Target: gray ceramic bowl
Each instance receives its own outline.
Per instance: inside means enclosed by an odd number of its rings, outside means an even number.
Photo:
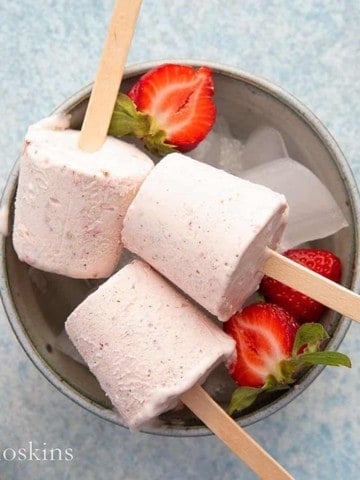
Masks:
[[[255,127],[261,124],[271,125],[282,133],[291,156],[312,170],[331,191],[348,219],[350,227],[329,238],[313,243],[318,247],[330,249],[340,256],[344,265],[343,284],[355,291],[359,289],[360,275],[357,269],[359,262],[359,226],[360,222],[359,195],[351,172],[341,152],[332,137],[316,117],[296,99],[273,84],[244,72],[218,65],[208,65],[213,68],[215,84],[215,100],[219,113],[227,119],[234,134],[244,140]],[[56,338],[62,330],[66,317],[96,286],[96,282],[75,280],[37,271],[20,262],[15,255],[10,236],[1,240],[1,294],[7,315],[17,338],[32,361],[44,375],[56,388],[83,407],[103,418],[123,426],[122,421],[114,411],[95,379],[88,369],[60,351],[56,347]],[[308,387],[321,371],[323,367],[315,367],[306,372],[296,384],[285,393],[266,396],[238,417],[239,424],[245,426],[260,420],[287,404]],[[162,416],[157,424],[146,430],[150,433],[178,436],[192,436],[209,434],[208,430],[185,408]],[[58,108],[57,112],[72,112],[72,127],[79,128],[84,114],[91,87],[90,85],[74,95]],[[234,385],[221,369],[214,373],[207,383],[207,387],[219,403],[225,406],[228,402]],[[328,348],[337,349],[349,326],[349,320],[329,311],[324,321],[331,336]],[[10,205],[10,223],[13,215],[13,202],[16,190],[19,163],[15,164],[2,198],[2,205]],[[126,91],[140,75],[157,64],[143,64],[128,69],[121,88]],[[188,62],[200,66],[202,62]]]

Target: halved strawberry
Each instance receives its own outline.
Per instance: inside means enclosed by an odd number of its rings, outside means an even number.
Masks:
[[[229,321],[224,324],[224,331],[232,336],[236,340],[237,361],[229,367],[230,374],[239,385],[258,387],[263,385],[270,374],[277,376],[278,365],[282,360],[290,357],[296,333],[300,326],[291,315],[279,306],[265,303],[259,303],[248,306],[240,313],[236,313]]]
[[[109,131],[111,135],[119,136],[131,134],[144,139],[145,145],[151,150],[163,155],[175,149],[185,152],[194,148],[210,131],[215,121],[216,109],[212,98],[214,94],[214,87],[211,70],[207,67],[194,68],[190,66],[171,64],[165,64],[145,73],[134,85],[127,95],[120,94],[117,101]],[[133,102],[133,108],[129,104],[129,99]],[[121,123],[125,123],[125,130]]]
[[[252,404],[259,394],[265,392],[285,389],[295,382],[299,370],[304,367],[316,364],[351,367],[351,362],[347,356],[338,352],[318,351],[323,341],[327,339],[328,335],[321,324],[315,323],[306,323],[300,327],[294,318],[284,309],[276,305],[268,303],[257,303],[248,306],[240,313],[236,313],[224,326],[224,331],[233,337],[236,343],[236,358],[228,367],[231,375],[240,386],[233,394],[229,408],[229,413],[242,410]]]
[[[267,301],[271,302],[283,307],[295,317],[299,323],[318,321],[326,309],[326,307],[314,300],[270,277],[264,276],[260,286],[260,291],[264,296]],[[284,255],[296,262],[301,264],[327,278],[338,283],[341,278],[341,263],[339,258],[329,251],[317,249],[293,249],[285,252]]]
[[[215,121],[216,111],[212,98],[214,91],[214,87],[210,69],[206,67],[195,68],[188,66],[173,64],[166,64],[146,73],[133,87],[128,94],[141,112],[149,114],[155,119],[161,129],[166,132],[166,142],[175,146],[182,151],[187,151],[192,149],[205,137],[212,127]]]

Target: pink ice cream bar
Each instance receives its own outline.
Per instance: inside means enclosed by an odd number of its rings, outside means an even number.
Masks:
[[[181,154],[174,153],[167,156],[153,169],[140,188],[125,217],[122,238],[124,246],[141,257],[201,305],[224,322],[241,308],[246,299],[256,290],[262,277],[261,269],[267,257],[267,247],[276,249],[286,224],[288,208],[285,197],[265,187],[244,180]]]
[[[114,138],[108,137],[101,149],[93,153],[82,152],[78,147],[79,132],[69,129],[69,119],[65,116],[46,119],[30,127],[26,135],[20,166],[19,181],[15,206],[15,214],[13,238],[14,246],[20,260],[40,269],[76,278],[98,278],[110,276],[117,266],[123,249],[120,237],[124,216],[140,185],[153,166],[152,160],[133,146]]]
[[[196,384],[201,384],[215,367],[233,355],[235,346],[233,339],[216,326],[207,316],[184,297],[161,276],[145,263],[136,260],[116,273],[76,308],[66,321],[65,328],[71,340],[130,429],[137,429],[160,414],[176,406],[181,394],[187,391]]]

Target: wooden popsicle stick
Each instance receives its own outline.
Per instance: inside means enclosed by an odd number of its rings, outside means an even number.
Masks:
[[[293,261],[286,257],[272,250],[268,249],[269,256],[263,267],[263,273],[299,291],[326,306],[355,321],[360,322],[360,296],[340,285]]]
[[[127,57],[141,4],[141,0],[116,0],[97,74],[83,123],[79,140],[79,145],[80,149],[90,152],[98,150],[105,141],[123,74]]]
[[[180,397],[182,401],[188,408],[194,412],[199,419],[220,439],[252,470],[263,480],[294,480],[294,478],[279,464],[220,407],[208,394],[201,386],[196,385]]]

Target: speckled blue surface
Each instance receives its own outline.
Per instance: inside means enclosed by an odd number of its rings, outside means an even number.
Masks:
[[[221,62],[269,78],[297,96],[319,116],[339,142],[360,183],[359,130],[360,106],[360,8],[358,0],[232,0],[227,2],[218,0],[144,0],[128,63],[170,58],[188,58]],[[254,475],[215,438],[164,438],[131,433],[107,423],[86,412],[56,391],[33,366],[19,347],[1,309],[0,325],[0,453],[7,447],[18,449],[32,441],[35,446],[73,448],[74,459],[70,462],[4,461],[0,455],[0,475],[2,479],[104,479],[145,480],[254,479]],[[10,2],[0,0],[1,85],[0,110],[2,120],[0,128],[0,173],[1,189],[21,146],[22,139],[28,124],[46,115],[68,96],[93,79],[112,6],[112,0],[53,0]],[[342,351],[351,355],[354,364],[351,371],[327,368],[303,394],[281,411],[247,430],[299,480],[358,480],[360,473],[359,441],[360,437],[360,325],[353,324],[342,346]]]

